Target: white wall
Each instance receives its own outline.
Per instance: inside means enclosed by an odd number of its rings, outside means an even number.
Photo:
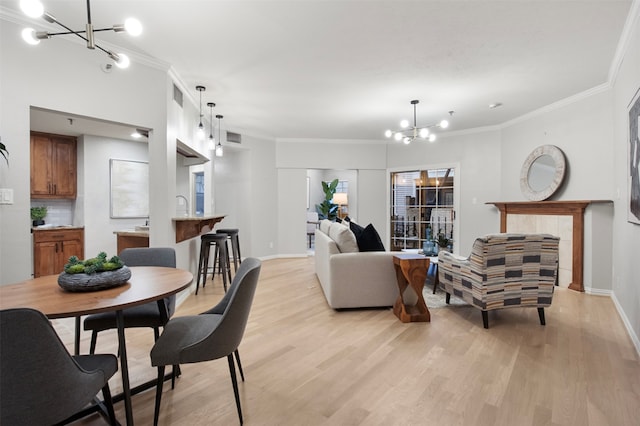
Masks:
[[[86,257],[93,257],[103,250],[110,256],[117,254],[117,239],[113,232],[118,230],[131,229],[136,225],[144,225],[145,219],[138,218],[126,219],[114,219],[110,217],[110,159],[148,162],[148,150],[147,144],[95,136],[85,135],[79,142],[83,155],[79,156],[78,166],[79,170],[79,191],[76,203],[82,205],[83,217],[79,218],[85,225],[85,253]]]
[[[501,165],[502,174],[501,189],[503,201],[526,201],[520,189],[520,175],[522,166],[530,152],[540,145],[555,145],[565,153],[567,168],[563,186],[550,198],[557,200],[613,200],[613,174],[609,172],[613,168],[611,91],[603,88],[586,97],[579,96],[572,100],[564,100],[565,105],[551,106],[540,112],[505,127],[502,132],[501,150],[502,154]]]
[[[242,146],[250,152],[248,159],[248,170],[242,171],[249,174],[250,185],[246,205],[242,209],[245,218],[244,223],[239,224],[242,255],[265,258],[272,257],[279,253],[277,244],[279,232],[278,221],[278,216],[287,214],[287,210],[282,210],[278,203],[278,196],[280,189],[277,182],[276,157],[276,148],[274,140],[242,135]]]
[[[613,233],[613,275],[612,279],[613,297],[617,307],[624,313],[623,318],[627,327],[633,330],[633,337],[636,347],[640,352],[640,263],[637,258],[640,251],[640,225],[627,222],[627,213],[629,202],[627,189],[629,132],[628,127],[628,106],[633,96],[640,88],[640,23],[639,2],[635,2],[636,15],[632,34],[629,40],[621,66],[613,85],[612,109],[613,113],[613,133],[609,147],[614,152],[612,173],[613,178],[614,210]]]
[[[129,70],[104,73],[99,66],[107,60],[101,53],[89,50],[75,43],[61,41],[28,47],[20,38],[20,26],[4,20],[0,26],[0,50],[2,54],[2,63],[0,69],[0,121],[2,125],[2,140],[10,152],[9,167],[1,167],[0,187],[14,189],[14,205],[1,205],[0,283],[5,284],[30,278],[32,259],[29,210],[30,202],[30,150],[29,139],[30,125],[29,108],[34,106],[123,123],[128,123],[154,129],[154,136],[160,141],[166,141],[166,107],[167,103],[166,84],[166,70],[148,67],[134,62]],[[157,148],[150,157],[151,164],[150,173],[152,178],[157,177],[158,185],[167,188],[167,170],[173,170],[167,164],[167,149]],[[151,206],[166,205],[166,201],[152,195]],[[170,231],[166,231],[161,241],[166,241]]]

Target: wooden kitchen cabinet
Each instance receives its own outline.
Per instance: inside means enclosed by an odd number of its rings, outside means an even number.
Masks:
[[[80,259],[84,259],[84,229],[80,228],[69,229],[59,228],[39,230],[33,230],[34,252],[34,278],[45,275],[58,274],[62,272],[66,263],[71,256],[76,256]]]
[[[75,199],[77,191],[77,141],[75,137],[65,136],[36,132],[31,132],[31,149],[30,153],[31,165],[31,197],[43,199],[60,198]]]

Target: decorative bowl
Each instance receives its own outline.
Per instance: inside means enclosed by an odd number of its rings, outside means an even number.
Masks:
[[[125,284],[131,276],[131,271],[127,266],[123,266],[117,270],[98,272],[90,274],[83,273],[71,274],[64,272],[59,275],[58,280],[59,286],[65,290],[73,292],[79,292],[94,291],[106,289],[119,286]]]

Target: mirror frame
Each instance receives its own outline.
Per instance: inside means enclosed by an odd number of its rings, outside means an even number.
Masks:
[[[520,181],[520,185],[523,195],[528,199],[532,201],[543,201],[550,197],[562,184],[565,173],[566,165],[564,153],[557,147],[553,145],[542,145],[533,150],[526,159],[521,170]],[[539,191],[533,190],[529,184],[528,178],[530,169],[537,159],[545,155],[551,156],[555,164],[555,172],[552,182],[546,188]]]

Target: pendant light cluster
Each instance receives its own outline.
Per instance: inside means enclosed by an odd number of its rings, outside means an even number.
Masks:
[[[126,31],[129,35],[136,36],[142,34],[142,25],[136,18],[128,18],[124,24],[117,24],[108,28],[94,29],[91,19],[90,1],[86,0],[87,22],[84,30],[73,30],[64,24],[60,22],[52,15],[44,10],[44,6],[40,0],[20,0],[20,8],[26,15],[32,18],[37,18],[41,17],[50,24],[56,23],[67,31],[61,32],[57,32],[37,31],[32,28],[25,28],[22,32],[22,37],[27,44],[35,45],[39,44],[41,40],[48,39],[54,36],[74,34],[86,41],[86,45],[88,49],[99,49],[108,55],[119,68],[127,68],[130,64],[130,60],[127,55],[120,53],[116,53],[102,47],[95,42],[94,33],[98,32],[107,31],[121,32]]]
[[[214,117],[218,119],[218,137],[217,144],[214,136],[213,117],[213,108],[217,105],[211,101],[206,104],[210,111],[208,146],[208,150],[214,150],[216,157],[223,157],[223,147],[221,143],[221,127],[220,120],[224,117],[221,115],[217,115]],[[199,140],[204,140],[205,133],[204,129],[202,109],[202,92],[206,91],[205,87],[197,84],[196,89],[199,93],[199,123],[197,127],[197,132]]]
[[[411,103],[413,106],[413,126],[409,127],[409,120],[402,120],[400,124],[401,130],[391,131],[393,130],[386,130],[385,135],[388,139],[392,137],[399,142],[401,141],[406,144],[409,144],[418,138],[424,139],[433,142],[436,140],[436,134],[430,129],[437,128],[446,129],[449,125],[448,121],[443,119],[438,123],[418,127],[417,122],[417,117],[416,106],[419,102],[419,100],[412,100]],[[449,113],[452,117],[454,111],[449,111]]]

